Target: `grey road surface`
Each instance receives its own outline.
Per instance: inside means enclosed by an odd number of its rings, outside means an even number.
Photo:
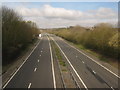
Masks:
[[[55,84],[54,74],[52,60],[51,56],[49,40],[47,37],[47,35],[43,34],[40,42],[32,53],[28,58],[26,62],[25,62],[14,76],[8,82],[5,87],[6,88],[54,88]],[[72,72],[74,72],[74,74],[76,78],[77,81],[82,83],[84,87],[85,89],[85,87],[89,89],[90,88],[109,88],[112,90],[113,90],[116,88],[118,88],[118,80],[119,78],[109,71],[99,65],[83,54],[81,53],[77,50],[69,45],[58,37],[54,35],[50,35],[48,34],[51,40],[55,41],[58,46],[66,59],[67,65],[69,65],[69,66]],[[77,77],[80,76],[80,78]],[[81,81],[80,79],[81,77]]]
[[[23,65],[20,69],[9,82],[6,86],[5,88],[54,88],[53,79],[53,74],[51,60],[50,48],[48,39],[45,34],[44,36],[43,34],[43,36],[40,42],[36,48],[33,52],[28,58],[28,59]]]
[[[78,74],[81,78],[83,82],[87,88],[111,88],[109,89],[114,90],[116,88],[118,88],[118,80],[119,78],[105,69],[99,65],[97,64],[89,58],[84,55],[76,50],[77,49],[73,48],[58,37],[54,35],[49,35],[58,45],[61,49],[70,62],[71,64],[74,68]]]

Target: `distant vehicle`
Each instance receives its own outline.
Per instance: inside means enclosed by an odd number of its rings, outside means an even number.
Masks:
[[[39,37],[41,37],[41,34],[39,34]]]

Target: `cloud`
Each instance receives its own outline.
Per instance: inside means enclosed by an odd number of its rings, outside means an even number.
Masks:
[[[70,10],[63,8],[56,8],[49,5],[44,5],[40,8],[33,8],[19,7],[15,9],[16,11],[24,17],[25,17],[26,20],[32,20],[36,22],[40,27],[60,27],[64,26],[77,25],[75,24],[80,25],[78,24],[82,25],[87,26],[93,25],[100,22],[113,22],[111,21],[115,22],[116,21],[117,23],[117,14],[118,16],[117,12],[116,12],[110,8],[107,8],[101,7],[95,10],[90,10],[85,12],[78,10]]]
[[[32,8],[20,7],[15,10],[23,16],[27,16],[25,17],[29,16],[33,17],[33,16],[37,17],[36,16],[42,17],[53,18],[63,18],[68,19],[77,18],[83,16],[83,13],[79,11],[72,10],[68,10],[63,8],[55,8],[49,5],[45,5],[41,8]]]
[[[41,17],[54,18],[60,18],[69,19],[73,19],[78,18],[76,19],[81,18],[79,19],[84,18],[96,18],[94,17],[101,18],[113,18],[117,16],[117,13],[115,12],[110,8],[104,8],[102,7],[97,10],[92,11],[90,12],[91,11],[86,12],[82,12],[78,10],[69,10],[62,8],[55,8],[49,5],[45,5],[41,8],[32,8],[20,7],[16,9],[17,12],[21,14],[23,15],[21,16],[27,16],[25,17],[29,16],[33,17],[33,16],[37,17],[37,16]]]
[[[117,17],[117,13],[110,8],[104,8],[103,7],[99,8],[96,12],[96,16],[100,18],[113,18]]]
[[[114,24],[116,24],[117,19],[108,19],[110,20],[103,19],[105,20],[101,19],[103,20],[95,19],[89,19],[79,20],[75,20],[61,19],[56,18],[54,19],[50,19],[42,17],[25,17],[25,20],[31,20],[37,23],[37,25],[41,28],[53,28],[66,27],[78,25],[83,26],[89,26],[87,27],[92,26],[98,23],[106,22],[107,23],[108,22]]]
[[[55,18],[61,18],[70,19],[79,17],[83,15],[83,13],[79,11],[72,10],[68,10],[63,8],[55,8],[49,5],[44,5],[43,10],[44,16],[48,17],[52,18],[50,17]]]

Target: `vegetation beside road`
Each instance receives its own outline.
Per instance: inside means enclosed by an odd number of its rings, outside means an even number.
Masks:
[[[65,66],[66,66],[65,61],[64,63],[63,58],[59,49],[55,43],[56,42],[52,41],[51,42],[52,47],[55,51],[56,56],[60,64],[60,65]]]
[[[78,26],[71,27],[67,28],[58,28],[60,29],[51,30],[51,32],[49,32],[57,35],[75,44],[79,46],[81,45],[83,49],[86,48],[93,51],[98,53],[102,55],[104,57],[111,58],[116,61],[118,60],[119,53],[120,51],[119,45],[120,39],[119,41],[118,37],[120,33],[119,33],[117,28],[113,28],[113,26],[107,23],[102,23],[95,25],[94,28],[90,29],[84,27]]]
[[[0,11],[2,12],[2,56],[3,65],[9,64],[10,63],[18,57],[28,46],[29,45],[35,42],[35,40],[36,40],[39,33],[39,29],[38,29],[36,24],[34,22],[22,20],[24,19],[17,13],[13,10],[9,8],[8,8],[5,6],[3,6]]]

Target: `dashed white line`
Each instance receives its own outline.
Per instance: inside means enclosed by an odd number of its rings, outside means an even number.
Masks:
[[[77,76],[85,88],[87,90],[89,89],[87,87],[81,78],[78,73],[73,66],[65,54],[60,47],[55,40],[51,37],[51,38],[56,44],[59,48],[60,50],[63,54],[70,65],[75,73],[76,73]]]
[[[36,69],[35,67],[34,72],[36,72],[37,68]]]
[[[38,61],[39,63],[39,60]]]
[[[82,63],[85,63],[83,60]]]
[[[93,59],[92,58],[81,51],[73,46],[69,44],[61,38],[58,39],[60,39],[66,43],[66,44],[75,49],[79,52],[83,54],[84,55],[97,64],[106,70],[111,73],[115,76],[119,78],[120,78],[120,76],[115,73],[107,68],[107,67],[104,66],[95,60]]]
[[[115,90],[113,89],[115,88],[111,87],[112,90]]]
[[[96,73],[93,69],[93,73],[96,74]]]
[[[3,87],[4,89],[12,79],[21,68],[28,59],[30,56],[34,51],[37,47],[39,45],[40,41],[39,42],[32,51],[22,64],[20,66],[10,78],[7,82]]]
[[[30,88],[32,84],[30,83],[29,82],[28,89]]]

